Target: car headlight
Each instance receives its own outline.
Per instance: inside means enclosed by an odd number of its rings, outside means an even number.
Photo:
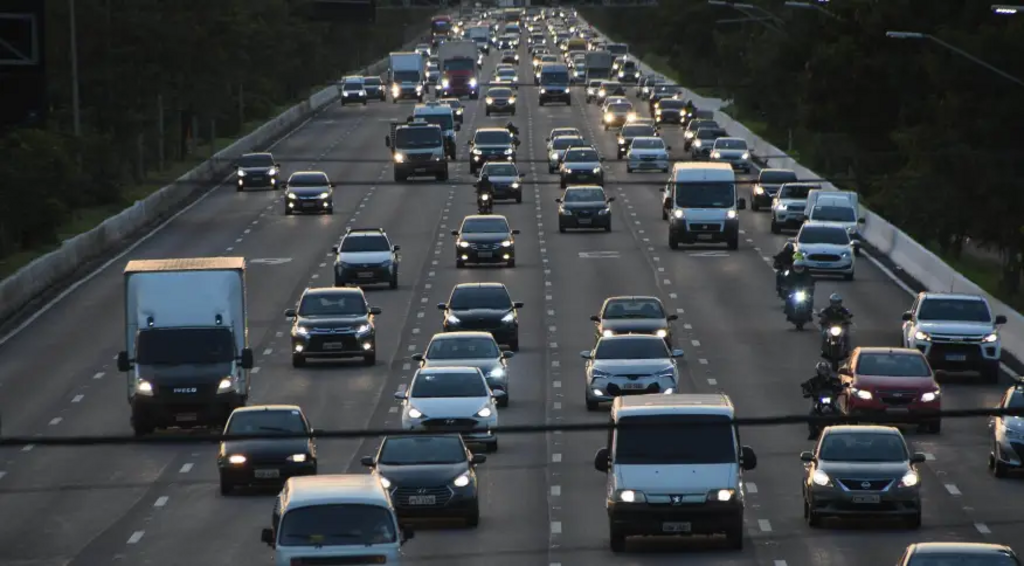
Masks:
[[[732,209],[731,209],[727,211],[726,215],[727,219],[733,219],[737,218],[737,211]]]
[[[218,385],[218,392],[226,391],[232,389],[234,386],[233,382],[231,378],[224,378]]]
[[[873,398],[873,394],[869,391],[855,388],[851,388],[851,392],[860,399],[865,400],[870,400]]]
[[[410,407],[407,412],[408,417],[415,419],[420,419],[424,417],[423,413],[414,407]]]
[[[602,332],[602,336],[606,337],[610,337],[615,335],[614,331],[610,330],[603,330]]]
[[[549,156],[550,160],[557,161],[559,157],[558,153],[553,151],[554,152],[551,152]]]
[[[136,384],[136,390],[139,394],[146,395],[152,395],[154,390],[151,383],[143,379],[139,379]]]
[[[361,324],[356,330],[356,334],[359,335],[365,334],[370,332],[371,328],[372,327],[368,324]]]
[[[717,151],[713,151],[715,152],[712,152],[711,156],[713,159],[717,159],[721,158],[721,153]]]
[[[668,330],[666,329],[660,329],[655,332],[656,336],[660,338],[664,338],[668,336]]]
[[[459,318],[454,315],[448,315],[446,319],[448,323],[453,324],[458,324],[461,322]]]
[[[833,326],[829,328],[829,332],[831,336],[836,337],[840,336],[843,332],[843,330],[841,326]]]
[[[915,340],[922,341],[929,341],[930,339],[930,335],[924,332],[920,331],[916,331],[914,336]]]
[[[510,240],[506,240],[501,242],[501,246],[507,248],[512,246],[513,244],[514,243]]]
[[[626,144],[626,140],[621,138],[617,140],[619,145],[624,145]]]
[[[735,490],[731,489],[721,489],[717,490],[713,490],[707,494],[707,501],[729,502],[733,498],[735,494]]]
[[[811,479],[814,484],[821,486],[827,486],[831,485],[831,481],[828,475],[820,469],[816,469],[812,474]]]
[[[592,369],[591,374],[592,379],[606,379],[611,377],[611,374],[605,371],[598,369]]]
[[[681,209],[675,209],[673,212],[673,217],[677,219],[683,219],[684,217],[684,211]]]
[[[423,85],[421,84],[417,84],[415,88],[417,92],[421,92],[423,88]]]
[[[496,378],[502,378],[505,374],[505,370],[500,367],[491,370],[487,373],[487,377]]]
[[[237,172],[237,176],[240,177],[244,177],[248,174],[243,170],[238,170]]]
[[[611,122],[614,118],[614,116],[610,113],[606,113],[604,117],[605,121],[607,122]]]
[[[993,332],[985,337],[982,341],[986,343],[993,343],[999,340],[999,337],[997,333]]]
[[[228,462],[235,465],[239,465],[244,464],[247,460],[246,456],[237,454],[235,455],[230,455],[228,458]]]
[[[306,327],[300,326],[296,326],[294,329],[294,333],[298,335],[305,336],[309,334],[309,329]]]
[[[702,140],[698,140],[700,139],[693,141],[693,145],[696,147],[702,147],[703,143]]]
[[[319,196],[320,199],[327,199],[330,195],[330,193],[328,192],[322,192]]]
[[[483,152],[479,149],[473,149],[471,152],[472,154],[477,155],[481,155],[482,153]]]
[[[451,84],[450,83],[449,79],[446,78],[441,81],[443,89],[444,88],[449,88],[447,87]]]
[[[504,150],[504,154],[507,155],[512,155],[513,153],[513,149],[509,148]]]
[[[289,192],[288,194],[287,192],[287,198],[290,200],[294,200],[298,198],[296,194],[294,193]]]
[[[587,92],[587,95],[592,96],[595,94],[595,90],[591,88],[588,88],[586,92]]]
[[[754,188],[754,193],[758,195],[762,195],[765,192],[763,187],[759,185],[755,185]]]
[[[472,482],[467,472],[455,478],[452,484],[456,487],[465,487],[467,486]]]
[[[401,153],[395,153],[393,157],[396,164],[397,163],[403,163],[405,160],[405,155]]]
[[[392,482],[385,477],[381,476],[380,478],[380,482],[383,488],[388,489],[390,489],[392,485]]]
[[[511,323],[515,321],[516,320],[516,316],[514,312],[510,312],[508,313],[502,317],[501,321],[504,323]]]
[[[592,173],[596,174],[600,174],[602,171],[602,170],[600,166],[593,168]]]
[[[919,476],[916,471],[911,470],[906,473],[900,480],[900,487],[913,487],[919,484]]]
[[[930,392],[924,393],[921,397],[921,402],[931,402],[937,399],[940,395],[941,391],[937,389],[937,390]]]
[[[461,116],[462,115],[464,114],[464,109],[462,108],[460,108],[456,110],[456,114]],[[472,85],[472,80],[471,83]]]
[[[631,490],[621,490],[616,493],[616,500],[626,503],[638,503],[646,501],[645,496],[642,492]]]
[[[744,152],[741,157],[743,160],[747,160],[750,159],[750,153],[748,152]]]
[[[288,460],[297,463],[301,463],[306,462],[308,458],[307,454],[295,454],[289,457]]]
[[[510,97],[508,101],[509,104],[515,104],[516,100],[517,99],[513,96],[514,97]]]
[[[483,418],[487,418],[491,416],[494,412],[488,407],[484,407],[476,413],[476,416]]]
[[[461,241],[457,243],[460,248],[468,248],[470,247],[470,243],[465,241]]]
[[[605,89],[601,89],[598,93],[599,96],[604,97],[605,97],[607,93]]]

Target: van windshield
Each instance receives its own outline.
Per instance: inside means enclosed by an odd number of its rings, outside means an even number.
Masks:
[[[373,505],[355,504],[339,504],[335,505],[318,505],[294,509],[286,512],[281,524],[277,544],[281,546],[360,546],[395,543],[397,539],[395,521],[387,508]]]
[[[724,416],[659,415],[655,416],[627,417],[619,419],[619,427],[615,433],[615,463],[623,465],[683,465],[706,464],[737,464],[738,457],[734,432],[729,418]]]
[[[730,182],[709,183],[678,183],[675,188],[675,204],[681,208],[732,208],[735,204],[735,185]]]
[[[138,332],[136,347],[136,363],[143,366],[153,365],[170,366],[196,364],[208,364],[231,363],[235,358],[235,345],[231,330],[227,327],[202,329],[148,329]]]

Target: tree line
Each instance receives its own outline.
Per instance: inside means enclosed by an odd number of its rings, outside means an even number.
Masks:
[[[836,0],[815,4],[822,9],[786,7],[783,0],[756,0],[756,9],[710,5],[704,0],[663,0],[654,8],[589,8],[580,10],[588,22],[630,45],[636,55],[662,63],[682,84],[699,92],[731,101],[726,112],[756,130],[779,149],[795,148],[794,157],[840,187],[860,192],[864,203],[918,240],[937,246],[946,257],[959,258],[967,238],[996,245],[1002,258],[1001,294],[1017,303],[1021,298],[1022,255],[1024,251],[1024,113],[1024,87],[932,40],[887,38],[889,30],[926,33],[1012,76],[1024,78],[1024,15],[996,16],[988,3],[969,0]]]
[[[69,2],[49,0],[46,7],[46,49],[50,115],[45,125],[4,132],[0,137],[0,235],[0,261],[17,253],[58,243],[58,232],[81,212],[107,206],[113,212],[139,198],[137,186],[154,172],[173,169],[174,163],[197,158],[197,148],[215,138],[234,137],[350,71],[368,65],[425,30],[431,11],[422,9],[381,10],[373,24],[317,21],[300,15],[301,0],[77,0],[75,7],[80,96],[81,136],[73,135]]]

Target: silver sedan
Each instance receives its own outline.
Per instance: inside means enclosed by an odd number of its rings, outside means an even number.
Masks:
[[[683,357],[683,350],[670,350],[663,339],[654,335],[620,335],[600,338],[593,350],[581,352],[581,357],[586,360],[586,405],[588,410],[597,410],[600,402],[612,402],[616,396],[644,394],[672,394],[678,391],[678,369],[675,359]]]
[[[669,154],[671,147],[666,145],[663,139],[659,137],[638,137],[633,139],[627,154],[627,172],[632,173],[636,171],[647,171],[652,170],[664,172],[668,172],[671,166],[671,160]]]

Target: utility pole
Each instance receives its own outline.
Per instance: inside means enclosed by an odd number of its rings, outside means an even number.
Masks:
[[[77,32],[76,23],[75,0],[68,0],[70,27],[71,72],[72,76],[72,92],[73,130],[76,137],[81,137],[80,101],[79,86]]]

